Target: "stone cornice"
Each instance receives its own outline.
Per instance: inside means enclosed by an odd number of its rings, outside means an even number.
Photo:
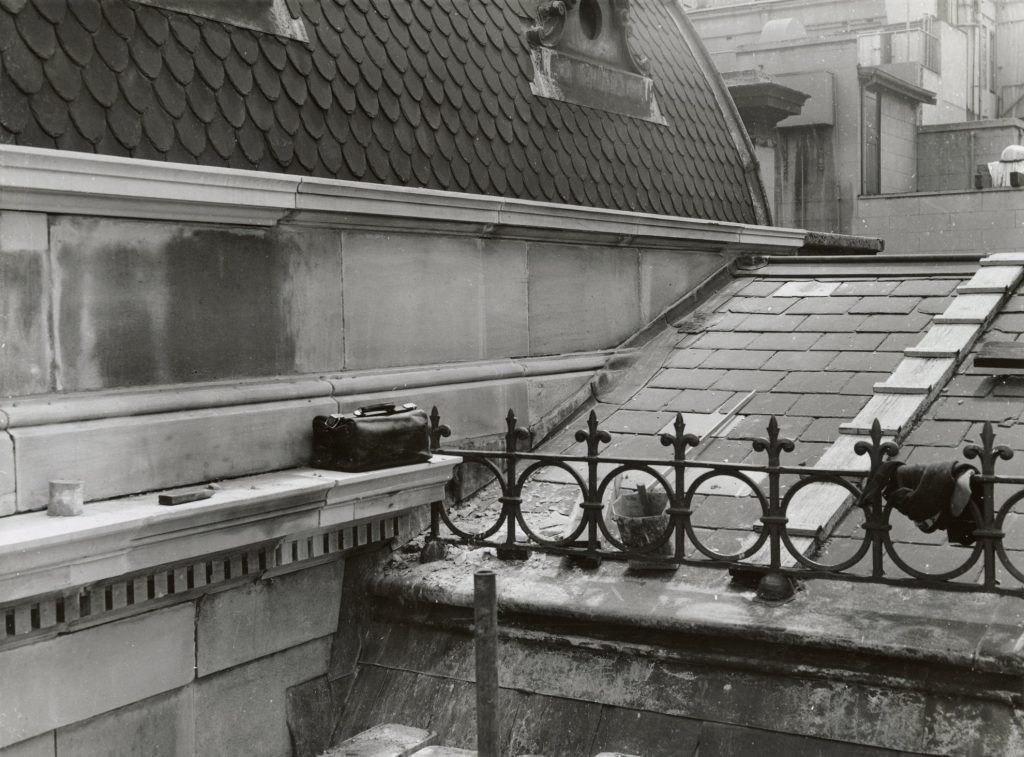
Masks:
[[[202,382],[141,388],[32,396],[0,401],[0,430],[14,428],[226,407],[293,400],[334,397],[340,400],[348,396],[390,392],[452,384],[467,384],[479,382],[600,370],[613,358],[629,360],[630,352],[606,350],[544,357],[496,360],[316,375],[301,375],[261,380]]]
[[[445,485],[459,459],[436,455],[429,463],[360,473],[349,473],[303,468],[225,481],[211,498],[172,507],[157,505],[158,492],[87,504],[82,516],[55,518],[42,511],[8,517],[0,534],[0,606],[35,596],[54,594],[97,581],[215,554],[226,554],[303,533],[313,533],[391,518],[442,498]]]
[[[273,225],[294,208],[298,177],[260,172],[169,163],[47,149],[2,145],[0,149],[0,209],[55,213],[255,225]]]
[[[180,221],[264,226],[291,223],[370,230],[449,233],[477,236],[590,244],[784,254],[802,246],[802,230],[637,213],[442,191],[122,158],[56,150],[0,145],[0,209]]]

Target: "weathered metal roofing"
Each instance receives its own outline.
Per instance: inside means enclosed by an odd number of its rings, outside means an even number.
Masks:
[[[666,3],[640,0],[630,3],[634,47],[650,59],[653,82],[665,125],[539,97],[531,93],[532,63],[524,32],[537,3],[525,0],[289,0],[289,7],[306,22],[309,44],[122,0],[0,0],[0,142],[144,158],[422,187],[738,222],[755,222],[760,202],[743,169],[751,163],[720,101],[719,82],[709,80],[707,54],[691,48]]]

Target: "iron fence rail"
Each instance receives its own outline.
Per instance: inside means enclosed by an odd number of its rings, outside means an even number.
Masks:
[[[783,599],[791,594],[793,579],[818,578],[930,587],[961,591],[1024,595],[1024,571],[1014,561],[1005,543],[1007,519],[1024,496],[1024,488],[1015,490],[996,506],[996,486],[1024,484],[1024,478],[996,475],[997,461],[1012,459],[1013,451],[996,443],[992,423],[984,423],[980,445],[966,445],[962,456],[978,462],[975,477],[982,494],[968,502],[976,525],[971,547],[935,546],[937,550],[955,549],[965,556],[958,564],[938,571],[916,566],[901,553],[908,545],[892,539],[893,517],[904,518],[883,496],[880,487],[867,485],[886,461],[896,457],[900,447],[884,438],[876,420],[869,435],[856,442],[854,450],[867,459],[866,469],[824,469],[782,465],[782,455],[793,453],[797,444],[781,435],[777,418],[770,417],[765,436],[751,440],[751,450],[764,456],[764,463],[735,463],[686,459],[687,450],[701,442],[697,436],[686,432],[684,416],[676,414],[672,433],[661,433],[659,441],[673,453],[665,459],[601,455],[600,447],[613,439],[591,411],[586,428],[576,431],[574,439],[586,445],[586,455],[551,454],[518,449],[530,437],[511,409],[507,416],[503,451],[447,449],[439,443],[452,432],[441,423],[436,406],[430,416],[431,449],[484,467],[498,484],[500,509],[494,521],[476,531],[456,523],[444,502],[433,504],[428,542],[453,541],[494,548],[501,559],[526,559],[533,550],[570,556],[586,565],[597,566],[604,559],[640,560],[645,566],[710,565],[761,576],[759,591],[767,598]],[[852,499],[851,511],[860,511],[863,535],[850,555],[830,561],[806,555],[789,528],[788,510],[797,493],[821,483],[842,487]],[[709,481],[725,477],[743,482],[760,508],[759,530],[753,530],[750,542],[734,553],[720,552],[702,539],[694,522],[694,500]],[[628,472],[648,475],[667,495],[663,526],[641,543],[631,543],[609,525],[607,500],[617,478]],[[524,487],[543,469],[560,469],[579,490],[580,519],[573,529],[558,538],[548,538],[531,526],[522,508]]]

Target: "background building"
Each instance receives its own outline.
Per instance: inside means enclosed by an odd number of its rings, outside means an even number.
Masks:
[[[907,217],[910,203],[887,204],[861,200],[877,196],[974,190],[977,165],[997,160],[1005,146],[1022,142],[1024,73],[1019,41],[1022,37],[1021,2],[888,2],[865,0],[846,3],[781,0],[755,3],[712,2],[694,6],[689,13],[719,68],[725,72],[755,70],[808,95],[801,111],[778,122],[772,180],[775,217],[780,224],[839,232],[877,234],[887,239],[890,252],[951,252],[978,249],[1004,249],[1013,232],[1022,230],[1015,212],[1022,209],[1020,198],[942,198],[915,215],[947,214],[945,221],[934,218],[918,219],[903,228],[889,219]],[[1014,219],[1011,225],[989,225],[967,215],[983,208]],[[949,215],[957,204],[965,217],[955,222]],[[957,232],[974,231],[973,240]]]

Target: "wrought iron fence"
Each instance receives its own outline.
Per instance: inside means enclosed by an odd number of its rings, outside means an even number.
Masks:
[[[764,437],[751,440],[752,451],[765,455],[763,464],[687,460],[687,450],[700,444],[697,436],[687,433],[683,415],[676,414],[672,433],[660,434],[660,443],[673,451],[670,459],[618,457],[601,454],[600,447],[613,439],[591,412],[586,427],[575,432],[575,439],[586,445],[586,455],[551,454],[518,449],[530,434],[509,410],[503,451],[486,451],[443,448],[439,441],[452,433],[440,420],[436,406],[431,414],[430,443],[435,452],[462,457],[464,462],[484,466],[498,484],[500,511],[493,522],[474,532],[457,524],[444,503],[434,503],[426,551],[441,551],[446,541],[492,546],[500,559],[522,560],[535,551],[571,556],[584,565],[597,566],[604,559],[640,560],[646,567],[691,564],[727,567],[735,573],[760,577],[759,594],[768,599],[783,600],[792,595],[795,578],[827,578],[1024,596],[1024,571],[1014,563],[1004,544],[1006,520],[1024,496],[1024,478],[995,475],[996,462],[1013,457],[1011,449],[996,445],[992,423],[984,423],[980,445],[966,445],[963,456],[978,463],[973,482],[979,484],[981,494],[968,503],[975,523],[972,546],[936,546],[940,550],[955,550],[964,557],[957,566],[938,572],[915,566],[899,552],[906,547],[891,537],[893,518],[904,518],[871,482],[887,460],[895,459],[900,447],[884,438],[877,420],[868,436],[856,442],[854,452],[867,457],[867,470],[835,470],[782,465],[782,455],[794,452],[796,443],[781,436],[776,418],[772,415]],[[796,543],[789,529],[787,513],[795,494],[818,483],[843,487],[852,499],[851,512],[860,512],[863,534],[852,555],[830,562],[807,555]],[[742,481],[760,508],[760,529],[740,551],[723,554],[702,541],[693,522],[694,499],[709,480],[724,477]],[[631,470],[651,477],[668,495],[663,527],[640,544],[630,543],[607,522],[608,498],[616,479]],[[557,539],[547,538],[530,525],[522,507],[524,487],[543,469],[557,468],[579,489],[581,517],[575,527]],[[1015,491],[997,506],[996,485],[1015,485]]]

